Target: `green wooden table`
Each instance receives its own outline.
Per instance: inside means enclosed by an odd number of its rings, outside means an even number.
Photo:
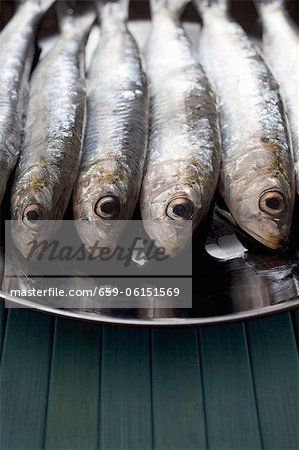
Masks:
[[[182,329],[142,329],[106,326],[61,319],[22,309],[6,309],[0,304],[0,342],[1,358],[0,381],[0,450],[31,449],[139,449],[183,450],[192,449],[299,449],[299,381],[298,351],[299,311],[247,322],[215,327]]]

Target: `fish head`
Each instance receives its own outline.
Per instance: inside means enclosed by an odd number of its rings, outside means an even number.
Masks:
[[[184,249],[191,237],[192,233],[192,229],[196,228],[206,214],[209,205],[204,203],[203,192],[199,176],[196,167],[190,164],[182,163],[178,163],[162,167],[156,167],[156,171],[152,170],[145,175],[144,184],[141,197],[141,210],[145,228],[150,237],[154,240],[157,246],[164,248],[165,253],[171,256],[175,256]]]
[[[130,174],[117,162],[113,160],[109,162],[105,161],[86,171],[82,171],[77,182],[75,187],[73,204],[74,216],[78,233],[88,249],[94,248],[94,246],[103,247],[114,249],[125,225],[125,221],[131,219],[137,202],[138,194],[138,180],[133,184]]]
[[[64,206],[59,204],[55,208],[54,197],[49,171],[44,167],[36,167],[27,172],[21,177],[16,177],[16,181],[13,188],[13,192],[11,202],[11,212],[12,220],[11,225],[12,231],[12,235],[14,242],[25,258],[30,259],[33,240],[47,240],[56,231],[58,224],[57,219],[59,215],[59,211],[63,210]],[[65,203],[65,198],[62,202]]]
[[[292,184],[288,182],[286,178],[277,176],[270,177],[265,175],[264,177],[257,177],[251,185],[244,186],[242,185],[237,188],[234,200],[230,202],[230,209],[234,218],[239,226],[255,239],[267,247],[274,250],[282,249],[287,245],[288,241],[292,218],[294,199]]]

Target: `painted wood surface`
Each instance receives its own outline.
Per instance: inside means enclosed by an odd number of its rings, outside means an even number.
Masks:
[[[49,379],[53,333],[53,318],[48,316],[21,309],[9,309],[8,314],[2,352],[0,375],[0,446],[1,450],[32,449],[39,449],[43,447],[48,396]]]
[[[290,315],[288,313],[265,319],[260,319],[248,322],[246,326],[248,335],[248,342],[257,401],[257,408],[260,420],[264,449],[278,449],[295,450],[299,448],[299,373],[298,356],[294,332]]]
[[[135,450],[152,448],[152,427],[151,394],[150,356],[149,335],[149,330],[123,327],[109,327],[103,327],[102,344],[101,380],[99,426],[99,440],[100,448],[107,450],[122,449]]]
[[[261,439],[250,363],[247,346],[246,336],[243,323],[231,325],[212,327],[199,330],[201,356],[203,376],[203,386],[205,397],[205,408],[206,412],[209,447],[213,449],[261,449]]]
[[[45,432],[45,449],[77,450],[84,449],[93,449],[97,447],[98,437],[98,410],[100,375],[100,329],[97,325],[56,319],[53,343],[46,425]]]
[[[0,333],[2,344],[2,355],[0,373],[0,450],[19,449],[71,449],[131,450],[256,449],[274,449],[289,450],[298,448],[298,377],[299,379],[297,338],[299,312],[281,314],[273,317],[229,325],[203,328],[177,329],[143,329],[107,326],[60,319],[21,309],[4,310],[0,308]]]

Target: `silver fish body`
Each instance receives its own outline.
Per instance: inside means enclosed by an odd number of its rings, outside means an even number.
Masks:
[[[47,239],[52,230],[45,226],[45,221],[52,221],[62,219],[71,195],[73,186],[77,175],[80,162],[85,121],[86,98],[85,75],[85,43],[88,31],[95,16],[83,24],[79,19],[78,24],[63,31],[54,46],[38,65],[31,79],[27,113],[21,154],[18,165],[13,187],[11,202],[11,210],[13,222],[13,239],[25,257],[30,249],[27,244],[36,236]]]
[[[169,255],[175,255],[185,247],[188,236],[178,230],[192,220],[193,229],[196,229],[206,216],[217,185],[220,166],[220,136],[216,101],[209,82],[204,72],[178,19],[180,2],[153,2],[152,6],[153,12],[152,27],[146,49],[146,58],[151,107],[149,146],[141,199],[141,213],[146,226],[147,221],[159,221],[155,227],[149,226],[148,232],[158,245],[164,247]],[[188,2],[181,1],[181,6]]]
[[[20,151],[21,143],[21,139],[28,87],[28,81],[31,69],[33,59],[35,34],[39,23],[44,13],[53,1],[49,0],[40,2],[32,0],[28,0],[19,6],[18,10],[10,21],[0,33],[0,87],[0,171],[1,175],[0,180],[0,201],[1,203],[6,187],[7,181],[11,172],[16,164]]]
[[[125,220],[131,219],[138,199],[143,172],[147,141],[148,121],[148,106],[147,85],[137,44],[127,27],[127,2],[120,1],[103,5],[101,11],[101,31],[100,40],[93,56],[88,76],[87,122],[81,166],[74,193],[73,206],[78,232],[88,249],[96,243],[113,248],[117,243],[121,229],[118,225]]]
[[[258,6],[263,28],[263,51],[268,64],[280,86],[281,93],[286,106],[292,139],[295,162],[296,182],[296,190],[299,195],[299,35],[298,28],[292,22],[285,9],[282,0],[271,0],[264,2],[259,2]]]
[[[258,241],[275,250],[287,244],[291,223],[295,191],[294,186],[294,164],[288,127],[284,107],[279,92],[279,87],[258,50],[249,39],[239,25],[229,18],[226,11],[226,2],[212,2],[212,6],[207,6],[199,0],[197,4],[202,14],[203,20],[199,49],[199,54],[207,73],[213,84],[219,99],[222,140],[222,166],[220,178],[220,192],[237,224]]]

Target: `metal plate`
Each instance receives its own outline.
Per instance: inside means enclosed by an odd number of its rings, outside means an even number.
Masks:
[[[268,315],[299,307],[299,272],[297,251],[289,251],[283,254],[277,254],[266,251],[243,236],[215,212],[203,240],[202,236],[204,229],[193,241],[193,290],[192,309],[161,309],[157,300],[146,301],[149,306],[138,309],[120,309],[101,307],[100,300],[84,297],[80,298],[80,308],[73,309],[59,308],[59,303],[61,299],[53,297],[39,297],[33,302],[27,298],[16,298],[1,291],[0,297],[6,301],[6,305],[12,307],[25,307],[60,316],[96,322],[147,326],[185,326],[204,325],[230,322]],[[43,287],[41,280],[28,277],[25,281],[26,286],[39,288]],[[24,280],[20,278],[12,281],[11,289],[21,287]],[[85,283],[94,283],[93,279],[79,278],[80,288],[86,287]],[[294,249],[298,247],[297,243],[294,238],[291,245]]]
[[[269,315],[299,307],[299,274],[297,250],[298,246],[297,240],[293,236],[289,252],[279,255],[267,252],[249,241],[214,212],[213,219],[208,222],[207,231],[202,230],[201,235],[194,238],[193,247],[193,309],[160,309],[154,302],[149,309],[97,309],[97,312],[90,311],[82,305],[80,310],[59,309],[56,303],[40,300],[40,303],[26,299],[13,297],[1,290],[0,297],[9,307],[24,307],[60,316],[89,321],[116,324],[148,326],[185,326],[206,325],[230,322]],[[141,47],[143,47],[150,25],[148,18],[149,10],[146,2],[132,2],[131,8],[136,20],[130,21],[130,27]],[[233,2],[233,10],[237,19],[255,38],[259,38],[259,28],[254,8],[251,2]],[[41,29],[39,44],[42,48],[42,56],[46,53],[52,42],[56,32],[55,14],[52,10]],[[196,47],[199,34],[198,17],[190,6],[185,15],[188,20],[185,24],[186,31]],[[96,28],[91,34],[87,49],[87,65],[89,62],[98,37],[98,31]],[[10,194],[8,189],[2,207],[2,219],[9,219],[9,198]],[[6,4],[11,8],[12,2],[2,2],[2,8]],[[289,3],[291,9],[295,10],[295,4]],[[297,222],[292,229],[298,229]]]

